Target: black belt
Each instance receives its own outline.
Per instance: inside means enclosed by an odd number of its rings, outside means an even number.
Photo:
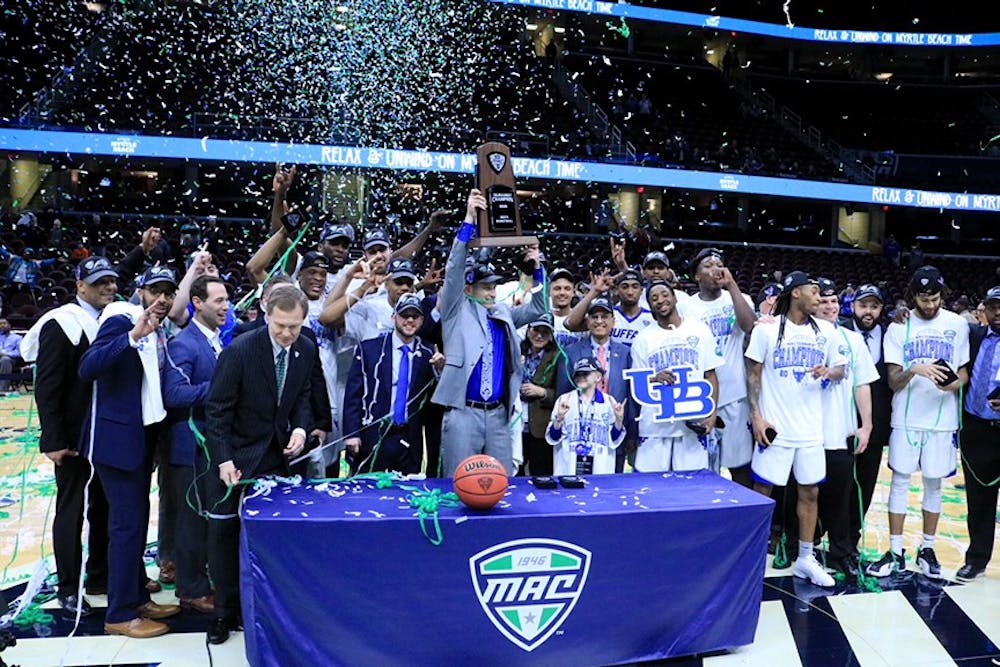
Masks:
[[[478,401],[466,400],[466,406],[471,407],[476,409],[489,410],[496,409],[502,405],[502,401],[482,402]]]
[[[970,413],[966,412],[964,416],[966,420],[972,420],[980,424],[993,428],[1000,429],[1000,419],[990,420],[984,419]]]

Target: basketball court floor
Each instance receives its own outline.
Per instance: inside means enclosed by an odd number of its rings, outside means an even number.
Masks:
[[[855,583],[841,582],[832,590],[821,589],[768,567],[755,643],[729,653],[664,661],[652,664],[724,666],[757,665],[764,667],[848,665],[875,666],[1000,665],[1000,559],[994,558],[985,578],[966,585],[953,582],[954,572],[962,563],[967,540],[962,472],[944,483],[944,507],[936,549],[947,579],[935,583],[913,569],[881,582],[881,592],[861,591]],[[74,629],[73,618],[60,615],[53,600],[43,604],[12,628],[18,643],[0,653],[0,659],[24,667],[113,665],[120,666],[159,665],[164,667],[199,666],[210,664],[205,641],[206,617],[187,610],[168,621],[173,632],[160,638],[137,640],[103,634],[104,596],[86,597],[97,612]],[[38,425],[28,396],[0,397],[0,585],[8,601],[15,599],[43,562],[52,568],[49,528],[56,492],[50,463],[37,452],[37,442],[29,427]],[[886,506],[889,476],[886,472],[877,489],[864,542],[868,556],[888,549]],[[242,633],[235,633],[226,644],[211,647],[212,664],[219,667],[246,666]],[[920,489],[914,477],[905,535],[908,553],[918,546]],[[152,559],[156,536],[155,525],[150,527],[148,568],[152,577],[158,573]],[[162,603],[176,602],[172,589],[166,587],[153,598]]]

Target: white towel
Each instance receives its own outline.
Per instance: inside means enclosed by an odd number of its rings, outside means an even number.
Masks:
[[[143,369],[143,379],[141,393],[143,420],[144,425],[150,425],[162,421],[166,416],[162,398],[158,357],[156,331],[139,340],[138,350]],[[125,302],[115,302],[104,308],[100,320],[101,324],[110,317],[124,314],[134,324],[145,311],[141,306]]]
[[[46,313],[35,323],[25,335],[20,345],[21,357],[30,364],[37,360],[40,332],[47,322],[54,320],[58,323],[72,345],[79,345],[82,335],[86,335],[88,341],[93,341],[99,328],[98,320],[95,319],[77,303],[69,303]]]

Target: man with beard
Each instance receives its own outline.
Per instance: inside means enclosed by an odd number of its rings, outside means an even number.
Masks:
[[[87,510],[89,525],[86,591],[92,594],[105,593],[107,585],[108,510],[104,490],[88,459],[79,455],[80,438],[86,411],[90,405],[93,383],[81,379],[77,372],[80,360],[97,334],[99,318],[103,309],[115,299],[117,274],[105,257],[95,256],[81,262],[76,269],[77,296],[75,301],[47,313],[29,330],[21,344],[22,355],[29,362],[36,362],[35,394],[41,431],[39,446],[42,453],[54,463],[57,492],[52,531],[52,541],[58,578],[57,591],[60,607],[70,613],[91,614],[90,606],[79,595],[79,576],[83,559],[81,540],[84,510]],[[84,507],[85,491],[88,495],[88,507]]]
[[[659,392],[674,392],[679,402],[689,398],[686,393],[687,383],[702,380],[709,382],[713,408],[718,405],[719,388],[715,370],[723,363],[723,358],[716,353],[714,339],[707,327],[695,318],[683,319],[678,311],[673,287],[664,280],[653,280],[645,290],[657,323],[638,333],[631,349],[632,368],[655,371],[647,382],[661,384]],[[640,399],[640,390],[634,385],[642,380],[630,373],[633,397],[641,405],[638,430],[639,444],[635,459],[635,470],[642,472],[703,469],[708,467],[708,453],[703,439],[714,427],[716,416],[715,410],[700,422],[692,423],[682,419],[659,419],[662,406],[645,404]]]
[[[867,566],[867,574],[883,577],[905,570],[905,552],[903,548],[903,529],[907,508],[910,476],[920,470],[924,486],[923,503],[923,540],[917,556],[917,563],[924,575],[938,580],[943,576],[934,548],[937,526],[941,508],[941,479],[955,473],[957,462],[957,434],[960,405],[958,399],[959,389],[968,382],[969,342],[969,324],[960,316],[942,308],[945,284],[940,272],[934,266],[922,266],[914,272],[906,292],[910,314],[905,323],[892,323],[886,331],[884,349],[890,388],[894,391],[889,446],[889,466],[893,471],[889,500],[890,548],[880,560]]]
[[[869,384],[872,407],[872,429],[867,447],[862,451],[856,451],[854,461],[856,478],[861,493],[850,493],[849,519],[851,526],[852,554],[858,557],[862,526],[862,521],[870,506],[882,461],[883,449],[889,441],[892,392],[889,387],[883,349],[884,328],[881,321],[884,305],[884,297],[880,288],[871,284],[863,284],[857,289],[852,304],[852,317],[840,320],[843,328],[857,332],[861,335],[878,374],[878,379]]]
[[[753,329],[755,318],[750,298],[741,292],[729,269],[724,264],[722,250],[707,248],[700,251],[692,261],[690,269],[699,287],[699,292],[680,306],[683,317],[696,319],[705,324],[714,337],[716,354],[723,358],[723,364],[717,369],[719,389],[718,415],[726,426],[717,432],[720,443],[721,465],[729,469],[733,480],[747,487],[751,487],[750,463],[753,445],[749,427],[749,411],[746,399],[746,378],[743,352],[745,337]]]
[[[817,522],[818,485],[826,476],[822,426],[823,422],[822,393],[831,382],[843,379],[845,361],[836,342],[836,332],[831,323],[814,318],[820,302],[818,283],[802,271],[794,271],[784,277],[782,293],[777,302],[776,321],[757,324],[753,329],[745,355],[747,359],[747,393],[754,439],[758,446],[753,452],[751,464],[756,491],[770,497],[772,486],[786,486],[793,470],[797,484],[797,513],[799,528],[798,556],[793,565],[793,575],[810,581],[819,586],[832,587],[835,582],[813,556],[813,540]]]
[[[416,276],[412,260],[403,257],[390,260],[385,276],[361,272],[362,284],[356,291],[348,294],[343,303],[347,306],[347,311],[341,315],[340,319],[331,319],[330,313],[339,314],[341,309],[327,301],[320,316],[320,322],[327,326],[337,328],[344,327],[348,336],[360,342],[376,338],[394,329],[394,308],[403,295],[413,293],[416,280]],[[380,285],[384,286],[385,290],[375,293],[371,293]],[[359,298],[358,294],[368,294]]]
[[[865,342],[859,333],[836,324],[840,305],[835,284],[830,279],[818,278],[821,302],[816,317],[835,324],[840,339],[837,343],[845,351],[848,361],[843,380],[831,384],[822,394],[824,443],[827,476],[819,490],[818,507],[820,524],[829,536],[828,566],[849,576],[856,577],[858,573],[858,559],[851,536],[851,498],[858,495],[854,485],[854,471],[855,459],[866,451],[872,429],[872,405],[870,384],[880,379]]]
[[[169,631],[168,626],[157,621],[180,613],[177,605],[160,605],[150,600],[143,563],[148,525],[150,485],[154,448],[166,413],[162,402],[161,379],[166,357],[166,338],[161,325],[170,312],[177,291],[177,284],[172,269],[154,266],[145,272],[139,282],[140,306],[122,302],[109,305],[104,309],[96,338],[80,360],[79,375],[84,381],[94,381],[94,393],[83,436],[83,441],[103,485],[109,505],[108,603],[104,627],[108,633],[140,638],[162,635]]]

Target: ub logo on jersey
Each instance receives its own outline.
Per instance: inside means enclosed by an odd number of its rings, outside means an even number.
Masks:
[[[712,385],[704,379],[689,379],[693,369],[686,367],[671,368],[676,380],[673,384],[653,382],[652,378],[657,372],[653,369],[628,369],[623,372],[629,382],[632,396],[640,405],[660,409],[653,417],[654,422],[672,422],[680,419],[687,420],[707,417],[715,411],[715,402],[712,396]]]
[[[472,581],[481,606],[494,626],[512,643],[529,652],[541,645],[555,633],[573,610],[585,586],[591,561],[591,552],[568,542],[542,538],[515,540],[496,545],[477,553],[469,559]]]

